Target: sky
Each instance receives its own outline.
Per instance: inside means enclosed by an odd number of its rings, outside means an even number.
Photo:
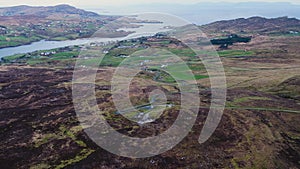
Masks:
[[[183,0],[151,0],[149,3],[149,0],[49,0],[26,0],[24,3],[24,0],[1,0],[0,2],[0,6],[2,7],[7,6],[26,5],[41,6],[45,6],[61,4],[69,4],[78,7],[95,7],[99,6],[99,8],[102,6],[113,6],[130,5],[139,4],[158,3],[171,3],[190,4],[204,2],[250,2],[254,1],[259,2],[259,0]],[[289,2],[295,4],[300,4],[300,0],[264,0],[264,2]]]
[[[38,6],[52,6],[60,4],[68,4],[75,7],[95,12],[101,15],[126,15],[149,12],[155,12],[172,14],[185,19],[193,23],[200,24],[207,24],[215,21],[242,18],[248,18],[254,16],[258,16],[270,18],[280,17],[284,16],[300,18],[300,0],[150,0],[152,1],[146,0],[25,0],[0,0],[0,7],[23,5]],[[263,3],[261,2],[285,2],[283,3]],[[244,2],[259,2],[257,3],[242,3]],[[217,3],[222,1],[223,3]],[[225,3],[226,2],[232,2],[230,3]]]

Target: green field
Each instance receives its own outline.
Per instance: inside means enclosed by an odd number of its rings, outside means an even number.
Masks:
[[[42,38],[37,36],[33,36],[29,37],[21,36],[12,37],[8,36],[0,36],[0,48],[16,46],[20,45],[27,44],[37,41],[41,40]]]
[[[248,56],[252,56],[256,53],[254,51],[250,51],[238,50],[225,50],[223,51],[218,51],[219,56],[222,57],[235,57]]]

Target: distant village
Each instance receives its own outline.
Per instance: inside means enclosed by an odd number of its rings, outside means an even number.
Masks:
[[[0,34],[1,36],[16,37],[21,36],[25,37],[38,36],[44,36],[52,38],[57,37],[70,35],[75,34],[79,37],[89,37],[105,23],[104,21],[86,21],[84,22],[82,21],[78,24],[62,21],[49,21],[47,22],[38,24],[26,23],[24,25],[16,26],[12,26],[8,27],[0,25]]]

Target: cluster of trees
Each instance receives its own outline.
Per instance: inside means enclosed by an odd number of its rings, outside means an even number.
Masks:
[[[233,45],[235,43],[247,43],[251,41],[252,37],[241,37],[235,34],[233,34],[229,35],[227,38],[219,39],[212,39],[211,42],[213,45],[221,45],[220,48],[228,48],[229,45]]]

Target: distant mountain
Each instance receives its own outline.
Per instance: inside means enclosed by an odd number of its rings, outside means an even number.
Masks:
[[[45,7],[35,7],[23,5],[21,6],[20,6],[0,8],[0,16],[31,16],[33,15],[43,17],[48,17],[52,15],[74,15],[87,18],[88,17],[99,17],[98,13],[90,12],[67,5],[61,5]]]
[[[247,19],[243,18],[235,19],[231,20],[227,20],[214,22],[206,25],[201,26],[201,27],[204,31],[215,32],[227,32],[236,33],[240,32],[251,33],[270,34],[283,33],[291,33],[296,32],[294,33],[300,32],[300,20],[295,18],[282,17],[276,18],[271,18],[271,19],[260,17],[252,17]]]

